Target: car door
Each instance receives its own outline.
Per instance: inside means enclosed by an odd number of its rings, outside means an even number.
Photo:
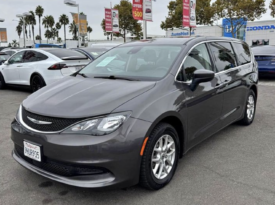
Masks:
[[[200,83],[195,90],[191,91],[190,86],[194,72],[199,69],[205,69],[209,70],[214,71],[214,67],[206,44],[200,44],[195,47],[190,51],[183,64],[182,71],[183,69],[182,75],[177,75],[177,81],[182,82],[185,89],[186,107],[185,111],[181,112],[183,118],[187,119],[187,127],[188,139],[191,146],[208,137],[212,135],[218,131],[221,127],[221,123],[220,119],[222,108],[222,95],[219,90],[220,82],[219,76],[215,76],[213,80],[209,82]]]
[[[244,66],[239,66],[237,60],[237,56],[232,46],[232,42],[213,42],[208,44],[215,59],[215,63],[217,71],[217,75],[219,75],[221,80],[222,85],[221,90],[224,94],[222,114],[221,118],[222,120],[222,126],[224,127],[232,123],[237,120],[242,116],[245,100],[244,101],[247,91],[247,87],[246,89],[245,83],[242,83],[242,79],[246,72]],[[238,56],[243,54],[239,53],[238,52]]]
[[[24,51],[21,51],[14,55],[8,60],[8,64],[3,66],[2,72],[4,76],[6,83],[11,84],[20,84],[20,79],[19,68],[22,67],[23,62],[22,58],[23,60]]]

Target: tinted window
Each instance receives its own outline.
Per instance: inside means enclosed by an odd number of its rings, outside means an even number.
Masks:
[[[88,57],[83,54],[79,52],[73,50],[63,49],[50,49],[48,50],[44,50],[46,51],[61,59],[88,59],[86,58]]]
[[[17,53],[9,59],[9,64],[18,63],[22,63],[23,61],[22,60],[24,52],[24,51],[20,52]]]
[[[9,55],[0,55],[0,62],[5,61],[9,58]]]
[[[208,50],[205,44],[201,44],[193,49],[187,57],[183,65],[183,72],[181,71],[177,77],[177,80],[180,81],[188,81],[192,80],[194,72],[201,69],[213,70],[212,65],[208,51]]]
[[[33,51],[26,51],[24,55],[23,60],[25,62],[35,62],[39,61],[46,60],[48,57],[41,53]]]
[[[243,65],[251,62],[251,55],[250,50],[247,44],[241,43],[234,43],[234,46],[236,53],[239,65]]]
[[[215,64],[218,72],[224,71],[237,66],[236,63],[235,54],[230,43],[226,42],[211,42],[210,44],[209,42],[211,52],[213,53],[215,60]]]
[[[90,53],[90,56],[91,54],[93,58],[97,58],[98,57],[109,50],[111,48],[83,48],[83,50],[89,53]]]
[[[13,51],[5,51],[6,54],[11,56],[16,52]]]

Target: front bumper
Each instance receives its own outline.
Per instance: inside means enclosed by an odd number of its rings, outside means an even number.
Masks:
[[[12,124],[12,128],[11,139],[13,140],[15,147],[12,153],[13,158],[20,164],[26,168],[42,176],[66,184],[81,187],[91,188],[114,187],[119,188],[128,187],[137,184],[139,180],[140,164],[141,160],[140,151],[144,139],[151,123],[132,118],[129,118],[117,131],[105,136],[94,136],[66,134],[49,134],[35,133],[28,130],[15,120]],[[41,164],[25,157],[23,153],[23,141],[32,142],[41,146],[42,158]],[[79,170],[79,167],[86,170],[91,168],[102,171],[95,174],[84,174],[73,172],[64,172],[67,173],[74,173],[70,175],[65,174],[61,171],[75,170]],[[58,172],[45,169],[44,164],[49,162],[58,165]]]

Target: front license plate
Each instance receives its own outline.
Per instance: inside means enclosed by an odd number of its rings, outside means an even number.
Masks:
[[[24,154],[25,156],[35,160],[41,162],[41,151],[40,146],[35,145],[31,143],[24,141]]]

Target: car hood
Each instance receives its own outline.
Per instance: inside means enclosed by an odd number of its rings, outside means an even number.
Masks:
[[[156,82],[129,81],[121,80],[99,79],[84,78],[80,77],[66,77],[62,80],[45,87],[31,95],[23,102],[23,107],[30,112],[41,115],[54,117],[67,118],[79,118],[96,116],[111,113],[115,108],[151,89],[155,86]]]

